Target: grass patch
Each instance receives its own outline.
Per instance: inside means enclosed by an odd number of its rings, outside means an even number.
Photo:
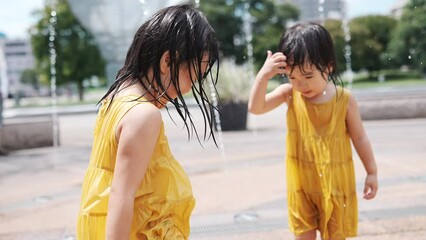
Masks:
[[[395,79],[385,80],[384,82],[380,82],[377,80],[371,80],[367,79],[361,80],[356,80],[352,83],[352,87],[355,89],[377,88],[382,87],[390,88],[391,87],[398,87],[419,86],[426,86],[426,79],[416,78],[410,78],[406,79]],[[347,82],[344,82],[345,86],[349,86]]]

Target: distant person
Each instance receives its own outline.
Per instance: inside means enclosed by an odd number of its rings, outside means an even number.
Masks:
[[[289,28],[282,36],[279,45],[279,52],[273,54],[268,50],[266,60],[256,77],[249,100],[249,111],[255,114],[263,114],[284,103],[288,104],[287,117],[286,166],[289,225],[296,239],[316,239],[316,230],[319,230],[322,239],[343,239],[357,235],[358,212],[354,168],[351,147],[351,140],[367,172],[364,190],[364,199],[373,199],[378,191],[377,168],[370,143],[363,126],[355,98],[346,90],[336,84],[338,80],[336,61],[332,39],[326,29],[315,23],[302,23]],[[290,82],[279,86],[266,95],[267,81],[277,74],[286,75]]]
[[[182,95],[191,91],[205,117],[204,121],[206,130],[205,136],[210,133],[214,137],[212,127],[211,105],[206,94],[205,84],[207,76],[214,78],[210,70],[219,57],[215,33],[202,13],[189,5],[178,5],[162,9],[149,18],[137,31],[127,53],[124,65],[119,71],[113,84],[102,98],[94,132],[94,142],[89,165],[83,181],[81,203],[77,228],[77,238],[82,240],[105,239],[111,240],[120,239],[188,239],[190,232],[190,216],[195,203],[190,182],[182,167],[172,156],[165,133],[160,109],[171,103],[182,118],[190,134],[194,127],[190,111]]]

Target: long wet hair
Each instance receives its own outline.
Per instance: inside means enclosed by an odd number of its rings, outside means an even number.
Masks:
[[[219,52],[214,30],[200,11],[189,5],[177,5],[162,9],[149,18],[137,31],[127,53],[124,65],[118,72],[115,81],[100,101],[101,102],[105,99],[111,99],[111,102],[119,91],[129,86],[140,83],[147,92],[135,100],[136,101],[148,94],[152,96],[155,103],[159,103],[169,111],[166,105],[161,102],[159,98],[166,98],[176,109],[179,115],[183,120],[188,133],[188,139],[195,133],[198,140],[200,140],[192,118],[179,86],[179,70],[183,67],[188,67],[192,84],[192,94],[202,113],[204,121],[204,140],[212,137],[216,144],[213,128],[212,106],[205,88],[205,84],[208,78],[212,81],[212,85],[215,92],[219,69]],[[170,73],[171,83],[165,87],[162,83],[160,73],[160,61],[163,54],[168,51],[170,58]],[[204,75],[201,70],[203,55],[208,54],[208,66]],[[177,92],[177,98],[170,97],[166,91],[172,84]],[[154,75],[149,79],[148,71],[151,67]],[[215,74],[211,72],[213,64],[216,68]],[[194,68],[195,76],[192,72],[190,68]]]
[[[293,26],[286,30],[282,36],[279,43],[278,48],[287,58],[287,62],[291,65],[291,72],[298,66],[302,73],[305,71],[304,66],[309,65],[309,66],[314,65],[321,73],[324,79],[328,81],[332,81],[335,86],[343,84],[337,72],[337,63],[335,54],[333,41],[328,31],[319,24],[309,22],[307,23],[300,23]],[[328,80],[324,77],[328,71]]]

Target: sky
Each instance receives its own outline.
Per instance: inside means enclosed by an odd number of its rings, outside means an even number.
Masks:
[[[0,0],[0,32],[4,33],[9,39],[24,38],[28,38],[27,29],[37,21],[30,13],[35,9],[42,9],[45,0],[15,0],[11,1],[5,0]],[[389,13],[391,6],[398,0],[347,0],[349,19],[358,16],[373,14],[385,14]]]

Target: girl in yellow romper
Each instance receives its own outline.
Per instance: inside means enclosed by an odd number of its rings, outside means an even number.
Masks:
[[[346,90],[337,86],[336,61],[332,39],[327,31],[322,26],[312,23],[296,24],[288,29],[281,38],[279,45],[279,52],[272,54],[269,50],[263,66],[257,75],[250,95],[249,110],[256,115],[270,111],[285,102],[288,106],[287,115],[286,165],[288,209],[290,230],[294,233],[296,239],[316,239],[316,230],[319,230],[322,239],[343,239],[357,235],[357,201],[354,170],[351,148],[352,142],[367,172],[364,191],[364,199],[371,199],[375,197],[378,187],[376,164],[368,138],[364,130],[355,98]],[[287,75],[290,82],[281,85],[266,95],[267,81],[277,74]]]
[[[180,5],[162,9],[145,22],[136,33],[125,60],[124,66],[119,70],[116,80],[102,99],[96,122],[93,147],[89,165],[83,181],[81,203],[77,227],[77,239],[83,240],[148,239],[166,239],[171,240],[188,239],[190,231],[190,216],[195,203],[189,180],[183,169],[171,154],[165,133],[160,109],[170,102],[181,116],[189,132],[193,126],[191,116],[182,95],[190,91],[198,102],[205,119],[206,132],[213,134],[211,127],[210,103],[204,89],[205,80],[213,65],[218,59],[218,49],[213,30],[205,18],[199,11],[188,5]]]

